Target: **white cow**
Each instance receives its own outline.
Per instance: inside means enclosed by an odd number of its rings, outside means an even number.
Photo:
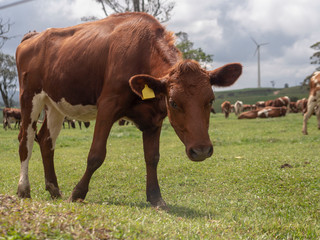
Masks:
[[[235,105],[234,103],[234,108],[236,116],[238,116],[243,110],[243,102],[241,101],[236,101]]]

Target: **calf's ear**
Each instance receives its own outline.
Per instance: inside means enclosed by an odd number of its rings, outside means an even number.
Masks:
[[[139,74],[141,75],[136,75],[130,78],[129,83],[130,86],[133,92],[143,99],[143,100],[150,99],[154,98],[160,94],[164,94],[166,90],[166,85],[165,81],[157,78],[155,78],[149,75]]]
[[[226,87],[231,85],[238,79],[242,72],[242,65],[239,63],[231,63],[223,66],[214,70],[209,72],[210,80],[211,85],[214,85],[220,87]]]

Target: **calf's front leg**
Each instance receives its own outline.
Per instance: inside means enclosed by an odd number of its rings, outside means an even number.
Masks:
[[[86,170],[83,176],[74,189],[69,200],[71,201],[84,200],[89,189],[89,184],[92,176],[95,171],[101,166],[104,161],[106,154],[106,143],[112,126],[114,121],[115,111],[111,111],[114,109],[117,109],[116,102],[110,102],[106,101],[101,103],[99,107],[95,126],[93,140],[87,160],[87,165]]]
[[[160,189],[157,176],[157,168],[160,156],[159,151],[159,141],[160,137],[161,127],[155,128],[157,129],[143,131],[143,140],[144,154],[146,165],[147,178],[146,189],[147,201],[149,201],[153,207],[167,209],[165,201],[161,197]]]

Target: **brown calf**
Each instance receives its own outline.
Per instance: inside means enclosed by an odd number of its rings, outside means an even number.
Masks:
[[[57,29],[51,28],[41,33],[32,35],[18,46],[16,56],[20,87],[20,100],[22,112],[22,125],[19,136],[20,144],[19,150],[21,165],[18,193],[19,197],[30,197],[30,186],[28,176],[28,163],[31,156],[37,118],[42,109],[46,106],[46,116],[37,137],[40,145],[45,173],[46,188],[54,199],[61,196],[55,172],[53,159],[55,144],[65,116],[74,119],[85,121],[96,119],[93,140],[87,160],[87,167],[83,176],[72,192],[70,200],[74,201],[85,198],[92,175],[105,160],[107,141],[112,125],[121,118],[125,117],[131,120],[142,132],[144,154],[147,172],[146,189],[147,200],[154,206],[165,207],[165,203],[161,196],[157,175],[157,167],[159,160],[159,139],[163,119],[168,115],[169,120],[175,131],[185,146],[187,156],[193,161],[201,161],[211,156],[214,150],[208,132],[210,111],[214,96],[211,86],[231,86],[241,74],[242,66],[237,63],[229,64],[212,71],[207,71],[194,61],[182,59],[181,54],[174,45],[173,34],[169,32],[153,17],[144,13],[125,13],[112,15],[102,20],[82,24],[72,27]]]
[[[307,103],[307,107],[304,115],[302,133],[306,135],[308,134],[307,128],[307,124],[308,120],[315,111],[317,117],[318,123],[318,129],[320,129],[320,72],[315,72],[311,78],[309,83],[310,89],[309,95]]]

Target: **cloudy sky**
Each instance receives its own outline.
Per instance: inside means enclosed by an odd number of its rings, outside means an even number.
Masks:
[[[236,84],[226,90],[257,87],[257,55],[255,55],[256,46],[252,39],[259,43],[269,43],[261,47],[261,87],[271,87],[271,81],[275,81],[275,87],[283,88],[286,82],[290,86],[299,85],[305,77],[313,72],[316,66],[310,64],[310,57],[314,51],[309,47],[313,44],[320,41],[320,16],[319,12],[320,6],[320,1],[312,0],[218,0],[168,0],[176,3],[171,20],[165,24],[168,30],[176,32],[183,31],[189,33],[189,39],[194,43],[196,48],[200,47],[208,54],[213,54],[213,67],[218,67],[229,62],[241,62],[244,68],[243,74]],[[17,36],[5,44],[1,50],[5,53],[14,55],[16,48],[24,34],[30,30],[42,31],[50,27],[66,27],[81,23],[81,17],[94,15],[100,18],[104,16],[100,6],[93,0],[35,0],[17,6],[0,10],[0,17],[5,21],[9,19],[12,24],[9,36]],[[17,2],[19,0],[0,0],[0,7],[9,3]]]

